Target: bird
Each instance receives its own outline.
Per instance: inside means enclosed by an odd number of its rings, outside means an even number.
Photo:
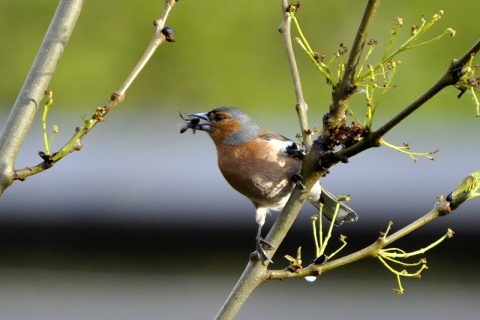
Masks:
[[[189,121],[184,123],[180,131],[182,133],[189,129],[207,132],[215,145],[218,159],[218,166],[222,174],[231,187],[249,199],[254,204],[256,221],[258,225],[257,236],[257,251],[268,260],[272,262],[266,255],[262,245],[271,246],[261,236],[261,231],[267,215],[270,211],[281,211],[287,202],[296,184],[302,185],[300,181],[300,173],[305,150],[300,145],[280,134],[263,129],[247,114],[238,108],[230,107],[219,107],[207,112],[191,114],[188,119],[182,118]],[[317,181],[309,192],[307,200],[318,209],[323,204],[322,214],[331,222],[334,217],[338,199]],[[353,222],[358,220],[358,215],[352,209],[340,201],[339,209],[333,223],[338,226],[345,222]]]

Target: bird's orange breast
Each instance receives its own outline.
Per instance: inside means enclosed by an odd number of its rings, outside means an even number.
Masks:
[[[300,173],[301,161],[287,156],[280,150],[271,146],[267,140],[260,139],[256,139],[239,145],[217,145],[218,163],[220,169],[223,175],[232,187],[250,199],[256,205],[263,205],[267,206],[278,201],[290,193],[293,188],[292,176]]]

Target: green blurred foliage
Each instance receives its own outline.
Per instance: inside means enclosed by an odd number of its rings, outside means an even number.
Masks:
[[[120,107],[138,111],[148,107],[179,108],[187,112],[206,110],[218,105],[233,105],[256,112],[276,110],[293,110],[295,99],[281,36],[278,30],[281,19],[280,1],[193,1],[181,0],[174,8],[167,24],[174,28],[177,41],[162,46],[127,93],[127,100]],[[54,91],[57,110],[68,112],[74,107],[79,115],[92,113],[95,107],[106,102],[112,92],[120,86],[141,55],[151,36],[153,20],[159,17],[164,1],[154,0],[122,2],[105,0],[101,1],[87,1],[66,51],[50,87]],[[395,16],[401,16],[405,22],[404,35],[399,39],[405,39],[411,25],[420,23],[421,14],[428,19],[442,8],[446,14],[426,36],[436,36],[449,26],[457,31],[456,37],[443,39],[425,47],[407,52],[398,58],[403,62],[394,82],[398,86],[385,101],[385,116],[395,113],[429,87],[445,70],[450,60],[462,54],[479,36],[477,19],[467,13],[479,12],[480,1],[418,1],[383,1],[369,37],[379,40],[377,56],[387,43]],[[0,9],[0,70],[2,76],[0,86],[0,107],[4,110],[11,107],[20,89],[55,10],[58,1],[30,1],[24,2],[4,0]],[[341,42],[350,47],[366,1],[330,1],[304,0],[297,16],[309,41],[316,51],[331,57]],[[319,120],[329,104],[330,89],[297,45],[296,49],[307,101],[313,110],[321,108],[321,112],[314,119]],[[456,102],[456,90],[452,88],[448,93],[433,101],[446,103],[445,114],[456,114],[459,108],[446,108]],[[468,97],[464,97],[461,108],[468,115],[474,115],[474,107]],[[364,97],[358,95],[354,101],[360,106],[359,113],[363,113]],[[434,109],[430,107],[421,112],[428,117]]]

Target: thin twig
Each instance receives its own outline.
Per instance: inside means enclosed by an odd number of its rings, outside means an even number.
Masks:
[[[283,19],[282,23],[279,27],[279,31],[281,32],[292,77],[296,98],[296,109],[298,117],[304,145],[307,151],[310,150],[312,143],[312,133],[309,127],[307,114],[308,106],[304,98],[300,75],[298,69],[292,43],[291,34],[291,17],[287,11],[288,5],[288,0],[282,0],[282,5]]]
[[[160,18],[154,21],[154,27],[155,29],[153,35],[149,44],[143,55],[131,73],[123,84],[117,92],[122,97],[147,63],[155,52],[158,47],[163,43],[168,40],[163,30],[165,26],[166,21],[173,7],[177,1],[175,0],[165,0],[165,4],[163,12]]]

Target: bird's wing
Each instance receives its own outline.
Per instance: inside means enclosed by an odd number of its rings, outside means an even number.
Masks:
[[[259,138],[266,140],[270,143],[276,144],[277,147],[285,152],[285,155],[296,158],[301,159],[305,156],[305,149],[286,137],[277,133],[269,131],[264,130],[260,133]]]

